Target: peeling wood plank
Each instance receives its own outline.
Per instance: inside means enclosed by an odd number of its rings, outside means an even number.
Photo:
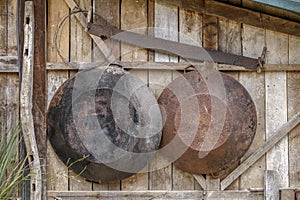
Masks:
[[[289,177],[290,187],[296,187],[300,185],[300,127],[298,126],[290,133],[289,138]],[[299,97],[300,89],[300,72],[288,72],[287,76],[288,110],[288,119],[290,119],[294,114],[300,110],[300,95]],[[300,59],[299,55],[300,49],[300,38],[291,36],[289,38],[289,63],[291,64],[296,63],[300,63]]]
[[[247,90],[251,96],[254,102],[256,107],[257,119],[257,127],[255,136],[253,141],[248,151],[241,160],[245,160],[252,153],[257,149],[264,144],[265,138],[265,80],[264,73],[259,74],[255,72],[245,72],[240,74],[240,81]],[[256,57],[260,56],[262,44],[264,44],[265,36],[265,30],[261,29],[250,26],[244,25],[242,32],[242,37],[243,55],[251,57]],[[240,182],[240,189],[257,188],[261,188],[264,186],[265,162],[265,156],[262,156],[259,160],[250,167],[246,172],[241,175]]]
[[[259,148],[245,160],[231,173],[223,180],[221,182],[221,190],[223,190],[227,188],[232,182],[242,174],[259,159],[263,155],[282,139],[294,128],[300,123],[300,112],[299,112],[291,118],[288,122],[281,126],[278,130],[274,132],[270,138]]]
[[[269,72],[265,74],[266,102],[266,139],[270,138],[275,131],[282,125],[287,121],[287,102],[286,79],[286,72]],[[281,187],[288,187],[289,183],[288,176],[288,137],[284,137],[279,143],[275,145],[273,149],[268,152],[266,158],[266,169],[271,170],[276,170],[279,174]],[[288,63],[288,37],[285,35],[276,33],[272,31],[266,31],[266,44],[268,48],[267,62],[277,63],[279,64],[284,63]]]

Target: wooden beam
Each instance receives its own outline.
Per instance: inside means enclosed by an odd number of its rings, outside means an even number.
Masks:
[[[198,191],[193,190],[177,191],[165,191],[167,190],[161,191],[162,190],[151,191],[146,191],[75,191],[48,191],[48,200],[71,198],[69,199],[82,198],[87,198],[91,200],[95,199],[117,199],[121,200],[130,199],[208,199],[212,200],[227,199],[238,199],[255,200],[263,198],[263,191],[258,192],[240,191]]]
[[[33,104],[33,88],[34,54],[34,16],[33,1],[25,1],[25,13],[26,23],[24,27],[24,43],[23,68],[22,75],[23,79],[21,87],[20,102],[20,111],[21,125],[25,144],[28,155],[30,172],[31,173],[30,194],[30,199],[33,200],[41,199],[42,195],[42,186],[41,182],[42,178],[40,164],[39,152],[38,150],[34,127],[34,121],[32,109],[34,105]]]
[[[258,149],[244,161],[232,172],[222,181],[221,182],[221,190],[223,190],[227,188],[230,184],[242,174],[251,166],[263,155],[271,149],[276,144],[283,138],[294,128],[300,123],[300,112],[298,112],[298,113],[273,134],[272,134],[265,144]]]
[[[148,69],[153,70],[151,69],[166,70],[183,70],[187,68],[187,70],[193,70],[193,67],[188,68],[186,67],[193,66],[201,66],[205,65],[202,63],[190,63],[182,62],[178,63],[172,62],[159,62],[137,61],[130,62],[122,61],[113,62],[122,66],[126,69]],[[46,62],[47,70],[75,70],[97,66],[97,63],[81,62],[71,62],[69,66],[64,63],[60,62]],[[18,72],[17,60],[17,56],[0,56],[0,73],[14,73]],[[293,72],[300,71],[300,64],[265,64],[262,70],[264,72],[272,72],[289,71]],[[217,64],[218,70],[223,71],[250,71],[241,66],[230,65],[224,64]]]
[[[177,6],[196,11],[206,14],[228,19],[257,27],[264,28],[275,31],[293,35],[300,36],[300,23],[298,22],[291,21],[277,17],[246,9],[231,5],[210,0],[203,3],[203,0],[184,0],[186,1],[180,0],[161,0],[161,2],[165,4]]]
[[[46,87],[46,30],[46,4],[45,0],[34,0],[33,2],[35,18],[34,35],[34,58],[33,81],[33,88],[32,105],[33,103],[32,111],[34,123],[34,128],[39,155],[41,171],[42,176],[42,180],[46,180],[47,176],[46,165],[47,144],[46,129],[46,116],[45,118],[47,100]],[[47,183],[46,181],[41,181],[41,185],[42,189],[41,199],[46,199]]]

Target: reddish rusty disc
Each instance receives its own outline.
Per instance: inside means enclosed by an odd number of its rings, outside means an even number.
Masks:
[[[177,78],[166,87],[160,96],[158,101],[163,111],[163,117],[165,121],[162,138],[161,147],[168,145],[176,135],[187,148],[185,152],[174,162],[175,166],[187,172],[195,174],[212,174],[223,170],[229,167],[238,161],[246,152],[252,143],[256,130],[256,111],[254,103],[246,89],[237,81],[233,78],[223,73],[217,72],[198,72],[194,71],[185,74]]]

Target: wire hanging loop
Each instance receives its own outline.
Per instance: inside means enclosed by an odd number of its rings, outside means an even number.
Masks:
[[[100,21],[100,23],[104,23],[106,22],[104,18],[100,15],[96,13],[92,13],[92,9],[91,8],[88,10],[82,10],[81,8],[75,7],[70,13],[65,15],[59,22],[55,31],[53,41],[55,50],[62,61],[65,65],[72,69],[76,69],[78,66],[69,61],[70,59],[65,58],[61,52],[58,40],[59,36],[59,33],[65,24],[67,20],[67,19],[71,18],[71,16],[79,13],[83,13],[87,15],[87,19],[89,23],[92,19],[92,16],[96,16]],[[112,55],[113,53],[114,40],[113,42],[112,40],[109,55]],[[106,63],[107,61],[105,60],[96,64],[101,65],[102,65]],[[85,27],[84,30],[87,31],[88,27]]]

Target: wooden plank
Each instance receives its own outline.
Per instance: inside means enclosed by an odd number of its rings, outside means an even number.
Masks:
[[[287,102],[286,79],[286,72],[269,72],[265,74],[266,102],[266,139],[270,138],[275,131],[282,125],[287,121]],[[284,137],[271,151],[267,153],[267,161],[266,169],[271,170],[275,170],[278,172],[281,179],[280,181],[281,187],[288,187],[289,183],[288,172],[288,137]],[[266,44],[268,48],[268,57],[267,62],[278,63],[288,63],[288,37],[285,35],[281,35],[271,31],[266,31]]]
[[[120,0],[113,0],[109,1],[105,0],[96,0],[98,1],[93,1],[93,8],[95,12],[96,13],[100,15],[109,23],[116,27],[120,28]],[[114,62],[119,59],[120,55],[120,47],[119,43],[114,42],[114,43],[108,40],[104,40],[106,41],[102,43],[106,46],[107,50],[100,49],[94,48],[93,51],[93,61],[104,62],[105,57],[110,57],[111,52],[113,56],[109,59],[109,61]],[[114,190],[120,190],[121,186],[120,181],[115,181],[117,182],[104,183],[98,184],[93,182],[93,186],[94,190],[101,190],[105,189]],[[95,23],[101,23],[100,19],[96,17],[93,19]],[[93,40],[93,45],[97,47],[97,41]]]
[[[92,53],[92,42],[90,37],[86,31],[85,33],[85,29],[76,18],[74,15],[71,18],[70,25],[71,23],[70,30],[70,34],[71,32],[70,39],[70,52],[71,58],[70,56],[70,61],[82,61],[89,62],[91,61]],[[88,10],[93,2],[90,0],[75,0],[75,1],[79,7],[83,10]]]
[[[85,32],[84,28],[81,24],[76,18],[76,16],[72,16],[71,18],[70,25],[71,23],[70,30],[70,60],[73,61],[81,61],[91,62],[92,54],[92,42],[90,36]],[[69,186],[70,190],[92,190],[92,183],[90,182],[85,181],[84,177],[79,176],[71,170],[69,170]],[[92,4],[92,0],[74,0],[75,3],[83,10],[88,10]]]
[[[163,38],[176,41],[178,40],[178,34],[175,33],[175,31],[178,31],[178,9],[175,7],[169,7],[161,5],[159,1],[157,0],[155,2],[155,29],[154,31],[155,37]],[[156,171],[150,172],[149,183],[149,189],[152,190],[172,190],[172,164],[162,169]],[[168,71],[160,71],[154,70],[149,72],[149,86],[156,98],[158,98],[164,87],[172,81],[172,72]],[[178,61],[178,57],[172,57],[168,55],[164,54],[155,53],[154,57],[155,61],[165,62],[174,61]]]
[[[48,0],[48,11],[47,15],[48,19],[47,34],[47,55],[48,61],[53,62],[60,62],[62,61],[57,52],[55,46],[55,42],[54,39],[56,30],[57,32],[58,26],[59,24],[64,17],[69,14],[69,9],[65,2],[63,2],[60,0]],[[61,54],[68,62],[69,58],[69,20],[68,18],[62,27],[61,27],[59,33],[58,31],[58,35],[57,44]]]
[[[184,9],[179,9],[179,42],[182,43],[194,45],[202,46],[202,16],[198,13]],[[196,188],[201,188],[198,183],[191,174],[185,172],[173,166],[173,190],[192,190]],[[181,73],[179,72],[174,71],[173,74],[173,80],[177,77],[181,75]],[[180,62],[185,62],[184,58],[180,58]],[[201,179],[201,174],[198,178],[198,180]]]
[[[257,119],[257,127],[255,137],[248,151],[241,160],[244,160],[252,153],[257,149],[264,144],[265,138],[265,82],[264,73],[259,74],[255,72],[244,72],[240,74],[239,80],[247,90],[251,96],[254,102],[256,107]],[[261,55],[262,49],[261,43],[263,45],[265,38],[265,30],[257,28],[251,26],[243,25],[242,36],[243,55],[251,57],[257,57]],[[264,186],[265,162],[265,156],[262,156],[259,160],[250,167],[246,172],[241,175],[240,182],[240,189],[257,188],[261,188]]]
[[[221,190],[223,190],[227,188],[232,182],[242,174],[259,159],[263,155],[272,148],[282,139],[294,128],[300,123],[300,112],[299,112],[291,118],[288,122],[281,126],[278,130],[274,132],[270,138],[265,142],[263,146],[262,146],[253,153],[245,160],[231,173],[223,180],[221,182]]]
[[[49,161],[47,165],[47,172],[48,176],[47,181],[47,186],[48,190],[54,190],[63,191],[68,190],[68,170],[66,166],[64,164],[58,157],[54,151],[49,141],[48,140],[47,147],[47,160]],[[65,72],[59,71],[51,71],[53,72],[48,72],[48,89],[47,87],[48,95],[48,106],[53,96],[57,90],[61,85],[64,82],[68,79],[68,73],[66,70]]]
[[[266,170],[265,177],[265,184],[264,199],[267,200],[279,200],[279,174],[274,170]]]
[[[0,141],[3,142],[6,140],[7,126],[6,128],[7,110],[7,106],[6,95],[0,95],[0,134]],[[7,76],[7,74],[0,74],[0,90],[1,94],[6,94]]]
[[[140,1],[132,0],[123,0],[121,6],[121,30],[130,30],[134,32],[142,33],[143,34],[147,34],[147,29],[144,27],[147,27],[147,1],[145,0]],[[122,190],[128,191],[131,190],[148,190],[148,173],[138,173],[128,178],[121,181]],[[147,54],[147,50],[143,49],[139,49],[133,46],[125,44],[121,44],[121,60],[130,62],[135,61],[147,61],[148,56]],[[148,70],[132,70],[129,72],[139,78],[146,84],[148,83]]]
[[[6,0],[2,0],[0,3],[0,55],[7,55],[7,50],[8,46],[7,42],[8,34],[7,30],[8,12],[8,5]]]
[[[218,18],[213,16],[203,15],[203,42],[203,47],[212,50],[218,50],[219,42],[218,44],[219,34],[219,29]],[[214,178],[210,175],[206,175],[206,182],[205,184],[206,188],[204,189],[209,190],[219,190],[220,188],[220,179],[218,178]],[[204,66],[207,67],[208,67],[213,65],[209,65],[204,62]]]
[[[98,0],[93,2],[94,11],[106,20],[107,22],[116,27],[120,27],[120,1],[118,0],[107,1],[105,0]],[[93,49],[94,61],[103,62],[105,62],[105,57],[112,53],[113,54],[115,58],[113,58],[109,60],[112,61],[116,60],[117,57],[117,61],[119,59],[120,51],[119,43],[113,42],[109,40],[105,40],[105,45],[106,43],[108,52],[106,53],[100,50],[102,49],[95,48]],[[93,19],[95,23],[103,23],[97,16]],[[96,42],[92,42],[94,46],[97,46]],[[113,47],[111,46],[114,45]]]
[[[213,50],[218,50],[218,18],[213,16],[204,15],[203,18],[203,47]]]
[[[271,30],[297,36],[300,36],[300,32],[298,31],[300,28],[300,23],[298,22],[290,21],[282,18],[271,16],[273,15],[262,14],[258,12],[249,9],[241,8],[236,6],[214,1],[205,1],[205,6],[203,6],[203,0],[196,0],[198,1],[191,0],[187,0],[183,1],[179,0],[174,1],[172,0],[161,0],[162,3],[175,6],[179,6],[188,9],[198,11],[198,12],[227,19],[235,21],[241,23]],[[198,6],[193,6],[193,5],[198,3]]]
[[[8,19],[7,23],[8,23],[7,29],[8,35],[7,41],[8,47],[7,51],[8,55],[17,55],[17,35],[16,37],[17,32],[16,27],[17,27],[16,22],[17,8],[17,0],[11,0],[6,2],[8,2],[8,9],[7,13],[8,15]]]
[[[296,187],[300,185],[300,144],[300,127],[297,127],[290,133],[289,138],[289,177],[290,187]],[[287,76],[288,110],[288,118],[289,120],[292,116],[294,114],[300,110],[300,106],[299,103],[300,99],[299,95],[300,89],[300,72],[289,72]],[[290,36],[289,41],[289,63],[291,64],[296,63],[300,63],[299,53],[300,51],[300,37],[294,37]]]
[[[241,41],[242,37],[241,36],[241,25],[238,23],[233,21],[221,19],[219,19],[219,35],[218,46],[220,51],[231,53],[238,55],[242,55],[241,45],[242,47]],[[239,183],[240,181],[238,179],[230,185],[227,189],[230,190],[238,190],[239,188]],[[219,173],[219,174],[223,174],[225,175],[230,173],[238,164],[238,161],[236,164],[225,170]],[[239,80],[239,72],[228,72],[230,73],[226,73],[231,76],[237,80]]]
[[[48,0],[48,10],[47,17],[48,15],[47,38],[47,62],[62,62],[55,49],[55,45],[53,41],[56,29],[58,28],[58,25],[62,18],[69,13],[69,9],[65,3],[58,0]],[[50,190],[68,190],[69,187],[68,182],[68,169],[61,160],[57,156],[48,139],[47,144],[47,160],[50,161],[47,165],[47,172],[48,176],[47,180],[47,188]],[[55,93],[62,83],[68,79],[68,74],[67,69],[63,71],[49,71],[47,75],[48,76],[47,89],[48,93],[47,108],[51,99]],[[69,60],[69,21],[68,19],[59,32],[58,43],[62,55],[65,59]],[[63,62],[62,66],[66,66]]]
[[[151,199],[210,199],[217,200],[221,199],[228,200],[234,199],[235,200],[241,199],[252,200],[258,200],[263,199],[263,192],[234,191],[222,191],[224,192],[216,191],[188,191],[190,190],[182,191],[165,191],[160,190],[158,191],[102,191],[96,192],[92,191],[72,192],[65,191],[65,192],[52,191],[48,191],[48,195],[49,199],[56,199],[60,198],[64,199],[68,197],[79,199],[83,198],[92,197],[92,199]]]

